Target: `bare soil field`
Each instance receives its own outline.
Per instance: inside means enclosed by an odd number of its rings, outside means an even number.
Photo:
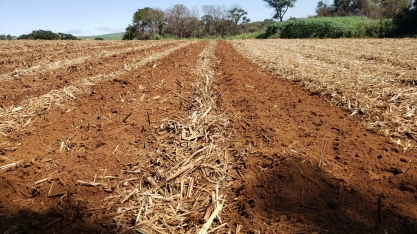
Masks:
[[[0,233],[300,233],[417,233],[417,119],[416,115],[417,85],[417,44],[414,40],[238,40],[231,41],[71,42],[9,42],[1,47],[0,98]]]

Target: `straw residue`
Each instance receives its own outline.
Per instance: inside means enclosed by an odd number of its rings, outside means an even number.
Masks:
[[[232,182],[228,173],[230,160],[227,151],[223,148],[228,136],[225,130],[229,122],[225,115],[215,106],[218,95],[212,88],[214,53],[216,44],[214,40],[200,55],[195,72],[197,80],[192,87],[182,87],[186,89],[192,88],[193,95],[182,98],[189,100],[188,112],[182,114],[175,119],[165,119],[155,127],[154,133],[158,150],[150,154],[152,159],[150,166],[148,160],[138,163],[137,168],[131,168],[141,173],[126,174],[124,180],[128,181],[134,179],[134,187],[119,187],[119,195],[115,198],[109,198],[114,204],[121,203],[111,209],[114,215],[114,219],[118,224],[118,231],[134,231],[142,233],[207,233],[215,229],[221,229],[224,225],[221,218],[221,211],[224,206],[226,190]]]
[[[15,78],[24,77],[35,74],[40,73],[44,73],[64,67],[68,67],[93,61],[133,51],[150,48],[156,45],[161,45],[170,42],[157,42],[149,42],[145,44],[121,50],[109,51],[103,51],[103,52],[87,56],[82,56],[75,59],[63,60],[50,63],[46,63],[28,68],[24,69],[16,69],[15,71],[4,74],[0,74],[0,82],[2,81],[11,80]]]
[[[68,101],[76,99],[78,95],[80,95],[89,91],[91,87],[99,83],[128,73],[129,71],[136,70],[148,63],[152,62],[167,56],[171,53],[188,45],[195,42],[182,42],[180,45],[152,55],[148,57],[142,57],[140,54],[134,61],[130,61],[129,64],[130,70],[123,69],[106,74],[99,75],[92,77],[80,79],[70,85],[58,90],[52,90],[47,94],[37,97],[32,98],[24,102],[19,106],[0,107],[0,135],[5,136],[19,128],[24,128],[31,124],[34,117],[56,106],[62,105]]]
[[[417,147],[417,120],[416,116],[417,84],[416,76],[417,58],[415,57],[416,45],[409,40],[384,40],[383,42],[376,40],[273,40],[262,41],[249,40],[230,42],[238,52],[247,57],[264,69],[280,77],[299,82],[307,89],[313,92],[329,96],[334,105],[341,106],[351,112],[352,115],[360,115],[364,125],[370,129],[377,130],[407,150]]]

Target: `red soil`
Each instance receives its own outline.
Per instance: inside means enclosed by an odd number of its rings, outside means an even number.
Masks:
[[[326,98],[315,95],[301,89],[296,83],[269,76],[238,54],[226,43],[220,42],[215,55],[222,61],[217,68],[217,79],[224,92],[222,107],[227,110],[233,122],[232,128],[236,131],[233,149],[241,164],[236,169],[242,176],[242,180],[237,180],[230,196],[237,202],[231,209],[236,212],[227,212],[230,216],[230,225],[243,225],[242,231],[250,233],[319,233],[325,232],[336,233],[380,233],[382,229],[390,233],[415,233],[417,229],[416,189],[417,183],[415,165],[410,161],[416,157],[416,151],[404,153],[386,138],[362,128],[359,120],[337,107],[331,107]],[[381,196],[382,224],[378,220],[378,200]]]
[[[162,45],[156,45],[150,48],[135,50],[137,51],[130,51],[108,57],[91,59],[85,63],[62,67],[62,68],[52,70],[48,70],[23,77],[16,78],[11,80],[2,81],[2,85],[0,88],[0,106],[19,105],[20,102],[29,98],[36,97],[48,93],[49,91],[62,88],[76,80],[80,79],[109,73],[124,69],[124,65],[130,63],[136,59],[138,55],[146,57],[154,53],[159,52],[178,45],[178,41],[173,43]]]
[[[122,43],[118,43],[106,41],[100,43],[88,41],[68,41],[66,42],[60,41],[56,43],[45,41],[27,41],[23,42],[19,41],[16,43],[25,43],[26,46],[20,46],[20,50],[10,49],[7,43],[13,44],[17,42],[6,42],[6,44],[2,44],[2,51],[0,51],[0,74],[16,71],[15,70],[25,69],[40,65],[44,65],[46,63],[51,63],[64,60],[68,60],[95,54],[101,53],[105,51],[112,51],[125,49],[130,47],[134,47],[137,43],[131,41]]]
[[[215,55],[220,61],[215,68],[214,85],[222,97],[218,104],[227,114],[231,122],[232,140],[225,146],[234,158],[232,174],[236,178],[227,195],[228,201],[222,213],[223,221],[228,224],[217,233],[234,232],[239,228],[241,233],[384,233],[417,233],[417,187],[415,159],[416,150],[404,153],[386,138],[362,127],[357,117],[352,117],[340,108],[330,106],[325,97],[315,95],[301,89],[296,83],[270,76],[236,52],[225,42],[219,41]],[[108,180],[112,187],[108,192],[101,187],[80,186],[76,180],[92,181],[96,177],[104,174],[124,178],[123,170],[130,170],[135,167],[139,157],[147,157],[152,162],[156,148],[152,134],[163,118],[174,118],[179,113],[186,111],[188,103],[172,95],[173,90],[186,97],[192,90],[180,88],[178,84],[188,88],[195,79],[194,68],[200,53],[208,42],[200,42],[179,50],[169,56],[138,70],[95,86],[91,92],[60,108],[56,108],[36,117],[31,126],[23,131],[15,131],[8,136],[0,138],[0,142],[21,143],[20,147],[14,151],[0,150],[0,165],[11,163],[6,158],[13,161],[24,160],[24,166],[0,173],[0,234],[16,226],[16,232],[37,233],[98,233],[115,231],[110,206],[105,198],[116,195],[119,184]],[[117,64],[125,62],[124,58],[115,58],[111,62]],[[45,178],[50,178],[36,187],[33,183]],[[146,97],[143,103],[139,101],[144,93]],[[65,146],[63,152],[59,151],[63,141]],[[378,213],[378,199],[381,209]]]

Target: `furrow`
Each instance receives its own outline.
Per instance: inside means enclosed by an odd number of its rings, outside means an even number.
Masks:
[[[90,55],[86,56],[81,57],[77,54],[77,58],[58,61],[52,63],[48,63],[31,67],[24,69],[14,69],[14,71],[9,73],[0,75],[0,82],[17,78],[22,78],[39,73],[58,69],[63,67],[67,67],[88,62],[105,58],[129,52],[133,52],[138,50],[150,48],[156,45],[161,45],[166,44],[163,42],[149,42],[145,44],[139,44],[139,45],[120,50],[112,51],[105,51],[97,54],[91,55],[91,54],[95,51],[87,51]],[[67,53],[71,53],[71,51],[64,51]]]
[[[27,99],[45,94],[51,90],[60,89],[83,77],[90,77],[119,70],[129,70],[129,64],[134,63],[136,55],[146,56],[146,54],[157,52],[172,47],[183,42],[171,42],[169,43],[157,43],[152,46],[132,51],[130,50],[122,54],[118,53],[112,56],[100,57],[96,59],[90,59],[81,63],[63,67],[56,69],[43,71],[24,77],[1,82],[2,86],[0,88],[1,97],[0,98],[0,105],[4,106],[19,105],[20,102]]]
[[[403,85],[398,82],[392,82],[392,78],[385,80],[368,72],[368,68],[359,69],[355,72],[328,63],[306,59],[299,53],[293,52],[288,53],[281,50],[273,50],[269,47],[264,47],[260,42],[248,41],[235,41],[231,43],[237,51],[247,57],[260,66],[266,71],[283,78],[301,82],[304,87],[312,92],[319,93],[330,96],[334,105],[341,106],[350,111],[352,115],[359,114],[368,128],[376,130],[382,133],[393,140],[392,141],[403,146],[404,150],[412,149],[417,146],[416,140],[417,138],[417,119],[413,117],[416,112],[416,105],[413,100],[417,100],[417,91],[416,86],[409,86]]]
[[[61,89],[57,90],[53,90],[46,94],[39,97],[35,97],[23,102],[20,106],[0,107],[0,134],[5,136],[16,129],[24,127],[30,123],[32,118],[33,117],[54,107],[62,104],[65,102],[76,99],[76,96],[89,91],[91,87],[98,84],[103,81],[116,78],[119,76],[127,74],[140,68],[149,62],[153,62],[166,56],[190,44],[190,42],[183,43],[178,46],[159,52],[147,57],[137,57],[128,63],[130,67],[126,70],[121,70],[86,78],[80,79],[69,85],[68,85]]]

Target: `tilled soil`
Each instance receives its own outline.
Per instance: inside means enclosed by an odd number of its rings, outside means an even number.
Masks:
[[[9,43],[8,42],[2,43],[2,49],[0,52],[0,66],[1,64],[0,71],[3,75],[3,73],[11,72],[17,70],[30,68],[47,63],[50,63],[82,57],[86,55],[98,54],[107,51],[119,50],[130,46],[134,47],[138,43],[120,43],[105,41],[97,43],[98,42],[84,41],[69,41],[56,43],[49,41],[30,41],[30,42],[14,45],[15,42]]]
[[[417,211],[416,207],[417,173],[414,163],[416,151],[404,152],[386,138],[361,126],[360,119],[347,113],[340,108],[331,106],[327,98],[302,90],[297,83],[276,78],[264,72],[239,54],[226,42],[218,41],[215,53],[217,59],[213,84],[220,97],[216,104],[228,115],[230,139],[222,145],[232,157],[230,170],[234,178],[233,186],[228,189],[225,206],[217,223],[227,223],[216,233],[417,233]],[[0,140],[19,147],[0,151],[0,166],[24,159],[23,166],[2,171],[0,175],[0,233],[89,233],[116,232],[115,212],[107,207],[118,205],[109,203],[111,197],[118,196],[118,186],[133,186],[133,184],[117,184],[128,172],[144,165],[137,165],[138,159],[148,158],[150,165],[157,164],[157,158],[152,152],[158,150],[154,133],[163,119],[173,119],[190,110],[188,98],[192,92],[191,87],[196,78],[195,70],[199,55],[209,42],[198,42],[181,49],[140,69],[98,84],[87,94],[37,116],[26,128],[17,130]],[[110,187],[81,185],[79,181],[105,181]],[[127,61],[120,57],[106,63],[121,64]],[[125,220],[130,226],[134,220]]]
[[[48,231],[52,233],[95,232],[100,232],[103,227],[113,228],[114,224],[104,222],[110,219],[100,208],[107,204],[104,199],[113,195],[102,188],[78,186],[77,180],[92,181],[98,175],[123,176],[122,170],[129,170],[137,164],[135,157],[148,157],[153,160],[147,153],[156,151],[152,133],[155,125],[165,118],[172,117],[185,106],[179,98],[166,97],[169,93],[166,89],[175,91],[175,80],[182,83],[193,82],[196,76],[192,73],[199,54],[206,43],[201,43],[198,45],[185,47],[169,57],[148,65],[136,72],[110,80],[97,86],[88,94],[60,109],[51,110],[38,117],[31,129],[26,133],[15,132],[8,137],[8,142],[19,142],[23,145],[15,152],[8,152],[5,156],[10,159],[24,160],[29,163],[23,168],[6,174],[1,181],[2,190],[5,191],[0,199],[2,232],[18,224],[19,230],[31,233]],[[45,178],[50,178],[35,189],[27,188],[20,183],[32,184]],[[70,207],[62,201],[62,196],[69,192],[74,198]],[[25,193],[18,195],[15,187]],[[98,208],[99,214],[90,211]],[[60,150],[61,144],[65,144],[64,150]],[[16,198],[16,202],[7,202]],[[23,217],[26,221],[21,223]]]
[[[417,215],[415,207],[416,193],[415,166],[410,162],[416,157],[416,152],[401,153],[401,149],[382,136],[361,127],[360,121],[339,108],[330,106],[325,97],[321,97],[300,89],[296,83],[274,78],[264,73],[260,69],[238,54],[226,43],[220,41],[216,55],[221,61],[217,69],[217,80],[224,88],[222,107],[227,110],[233,121],[233,128],[236,132],[234,146],[236,154],[244,154],[241,160],[241,165],[236,168],[242,176],[241,180],[237,180],[233,189],[237,202],[229,216],[232,224],[243,225],[241,231],[252,233],[313,233],[317,232],[344,233],[380,233],[383,229],[389,233],[413,233],[417,231],[415,224]],[[378,216],[378,199],[381,204],[381,217]]]
[[[123,67],[134,61],[138,54],[145,57],[164,50],[179,44],[178,42],[173,42],[173,43],[161,45],[156,44],[150,48],[146,48],[129,51],[124,53],[102,58],[91,59],[87,62],[80,64],[76,64],[42,72],[28,75],[23,77],[19,77],[11,80],[2,81],[2,85],[0,88],[1,97],[0,98],[0,106],[18,105],[20,102],[29,98],[36,97],[47,93],[52,90],[60,89],[73,82],[82,78],[91,77],[116,71],[126,69]]]

